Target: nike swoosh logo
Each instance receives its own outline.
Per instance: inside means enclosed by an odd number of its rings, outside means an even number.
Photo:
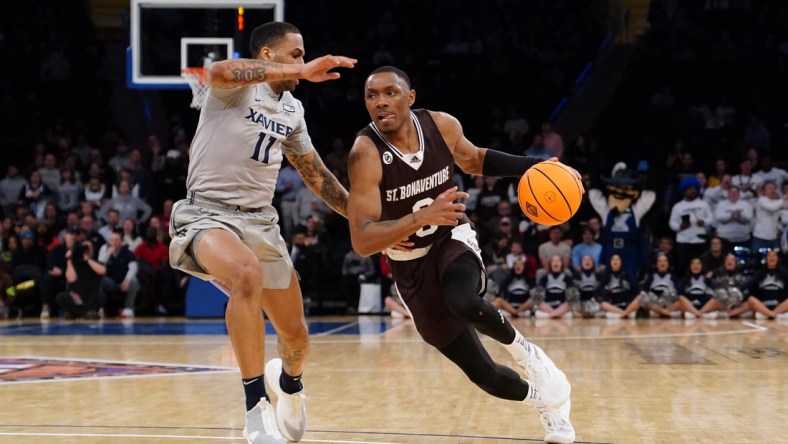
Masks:
[[[260,379],[261,378],[255,378],[255,379],[248,381],[242,381],[245,386],[255,382],[256,381]]]

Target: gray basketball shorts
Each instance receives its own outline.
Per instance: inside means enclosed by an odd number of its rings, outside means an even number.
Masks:
[[[230,232],[251,250],[259,261],[263,275],[263,287],[267,289],[287,289],[290,284],[293,265],[277,223],[278,217],[273,207],[268,207],[256,212],[232,211],[228,208],[199,201],[193,203],[188,199],[183,199],[174,204],[170,219],[169,234],[172,239],[169,249],[170,266],[204,280],[214,280],[193,256],[192,242],[205,230],[220,229]]]

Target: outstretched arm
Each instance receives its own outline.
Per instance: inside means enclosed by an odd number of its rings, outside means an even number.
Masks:
[[[456,164],[467,174],[502,177],[520,177],[532,166],[545,160],[541,158],[526,156],[517,156],[490,149],[477,147],[465,137],[460,122],[449,114],[441,112],[430,112],[453,155]],[[575,170],[576,177],[581,180],[580,174]],[[557,158],[553,158],[549,161],[559,162]]]
[[[345,188],[331,172],[327,168],[315,149],[311,149],[307,153],[302,155],[292,154],[287,154],[287,158],[302,178],[306,186],[325,202],[331,208],[342,216],[347,217],[347,212],[348,192]]]
[[[443,193],[428,206],[395,220],[379,221],[382,210],[379,186],[382,176],[381,162],[377,150],[369,139],[363,136],[357,138],[349,156],[348,167],[351,189],[348,204],[348,215],[352,245],[355,251],[362,256],[368,256],[394,246],[403,239],[427,225],[438,225],[455,226],[464,214],[465,206],[455,200],[469,197],[465,192],[459,192],[455,186]]]
[[[357,61],[348,57],[327,55],[315,59],[305,64],[285,64],[256,59],[231,59],[213,63],[208,70],[206,82],[209,86],[215,88],[232,88],[270,81],[304,79],[313,82],[321,82],[339,78],[341,74],[329,70],[340,67],[353,68]]]

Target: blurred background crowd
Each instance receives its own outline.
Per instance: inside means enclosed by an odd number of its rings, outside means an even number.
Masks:
[[[642,12],[645,29],[634,29],[636,11],[626,6],[645,2],[500,0],[492,2],[456,1],[450,3],[400,0],[367,6],[325,0],[286,3],[286,19],[302,28],[309,58],[328,53],[356,56],[360,65],[334,83],[313,85],[302,82],[295,94],[304,103],[311,136],[327,165],[347,184],[347,153],[355,135],[367,122],[361,89],[367,73],[380,65],[394,64],[409,73],[417,96],[416,106],[449,112],[460,120],[469,139],[478,145],[512,153],[558,158],[582,172],[587,192],[577,216],[555,228],[530,223],[516,203],[516,180],[473,177],[458,172],[454,181],[471,195],[466,210],[475,223],[497,299],[523,305],[557,254],[563,269],[580,274],[583,255],[592,257],[591,269],[602,274],[610,265],[605,249],[614,246],[606,213],[593,201],[595,188],[601,202],[607,200],[617,173],[627,174],[638,196],[627,203],[630,208],[653,192],[653,202],[638,219],[639,255],[636,263],[626,263],[639,284],[652,278],[659,252],[666,256],[676,281],[691,274],[691,258],[701,258],[703,273],[714,273],[731,251],[742,274],[765,267],[769,250],[784,258],[788,248],[788,106],[788,3],[776,0],[652,0]],[[0,57],[14,65],[0,72],[0,164],[3,173],[0,182],[0,317],[130,317],[142,315],[182,315],[188,277],[169,268],[167,252],[169,217],[173,202],[184,197],[190,143],[199,113],[189,109],[190,95],[184,91],[142,91],[125,89],[123,57],[129,29],[104,26],[96,19],[95,2],[34,0],[20,5],[4,5],[0,20]],[[373,284],[390,296],[391,278],[385,256],[359,257],[351,251],[347,223],[308,191],[293,168],[285,165],[280,174],[275,201],[309,310],[315,313],[355,311],[362,286]]]

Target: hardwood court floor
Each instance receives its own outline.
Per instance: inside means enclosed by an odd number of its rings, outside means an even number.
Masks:
[[[231,347],[219,321],[137,320],[133,324],[49,323],[44,330],[39,322],[0,322],[0,443],[163,443],[241,442],[243,395]],[[788,324],[772,321],[597,320],[539,321],[517,319],[513,323],[548,353],[567,374],[573,385],[573,421],[579,443],[788,443]],[[304,443],[375,443],[482,444],[542,441],[543,432],[536,411],[519,403],[494,399],[472,385],[451,363],[420,341],[410,321],[394,323],[387,317],[311,318],[312,354],[304,379],[308,397],[309,421]],[[10,358],[25,357],[70,360],[103,361],[122,363],[157,363],[193,366],[199,371],[178,376],[88,378],[42,381],[14,383],[1,379],[23,366]],[[511,363],[503,348],[487,339],[483,341],[496,361]],[[276,353],[275,338],[269,334],[266,343],[270,358]],[[60,368],[54,360],[54,372],[81,374],[79,370]]]

